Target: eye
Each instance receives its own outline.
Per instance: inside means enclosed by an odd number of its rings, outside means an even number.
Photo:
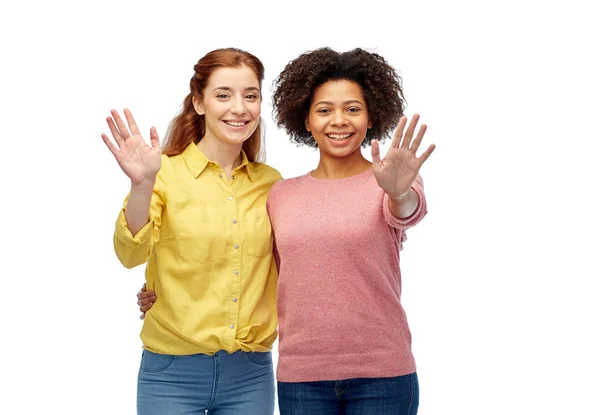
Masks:
[[[227,94],[223,93],[219,94],[216,97],[219,99],[227,99],[229,96]]]
[[[348,111],[352,113],[355,113],[360,112],[360,108],[356,107],[352,107],[348,108]]]
[[[317,110],[317,113],[322,114],[326,114],[330,112],[331,111],[327,108],[321,108]]]
[[[257,98],[259,97],[255,94],[248,94],[247,96],[246,94],[246,99],[253,100],[259,99]]]

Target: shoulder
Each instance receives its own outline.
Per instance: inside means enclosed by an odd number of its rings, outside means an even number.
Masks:
[[[181,154],[172,156],[167,156],[169,155],[162,154],[161,159],[161,167],[159,172],[167,172],[173,168],[177,163],[181,162],[183,158]]]
[[[161,160],[161,166],[157,176],[160,179],[167,181],[168,179],[173,173],[177,165],[182,159],[181,155],[171,156],[166,155],[162,153]]]
[[[298,193],[302,188],[301,184],[305,183],[305,176],[307,175],[302,175],[297,177],[286,179],[281,180],[274,184],[271,189],[271,195],[277,194],[284,193]]]
[[[251,162],[252,168],[254,173],[264,179],[272,183],[280,181],[283,179],[281,173],[276,169],[266,164],[258,162]]]

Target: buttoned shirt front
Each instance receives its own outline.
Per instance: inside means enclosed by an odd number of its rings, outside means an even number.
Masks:
[[[141,337],[145,348],[153,352],[180,355],[200,353],[212,354],[220,350],[269,351],[277,334],[276,295],[277,273],[272,254],[273,246],[270,222],[266,210],[266,199],[272,184],[281,179],[280,173],[266,164],[249,162],[243,151],[241,164],[229,178],[219,165],[208,160],[195,144],[191,143],[180,155],[168,157],[163,155],[152,198],[148,223],[134,236],[128,229],[124,213],[128,196],[117,220],[114,241],[115,251],[122,264],[129,268],[145,263],[147,288],[156,292],[158,300],[145,316]]]

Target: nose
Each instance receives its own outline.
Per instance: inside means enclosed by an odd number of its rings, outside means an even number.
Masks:
[[[331,121],[331,124],[335,126],[343,126],[347,125],[347,120],[343,111],[334,111],[333,114]]]
[[[236,97],[238,98],[233,98],[231,102],[231,108],[230,110],[232,114],[243,114],[247,111],[245,105],[244,100],[240,97]]]

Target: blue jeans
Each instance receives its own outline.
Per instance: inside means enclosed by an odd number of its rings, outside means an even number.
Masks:
[[[419,400],[419,391],[417,373],[389,378],[364,378],[335,381],[323,381],[292,383],[278,382],[278,402],[281,415],[417,415]]]
[[[138,377],[137,402],[137,415],[170,415],[189,414],[230,415],[274,415],[275,387],[271,352],[264,353],[239,351],[231,354],[221,350],[212,356],[202,354],[179,356],[157,354],[144,349]]]

